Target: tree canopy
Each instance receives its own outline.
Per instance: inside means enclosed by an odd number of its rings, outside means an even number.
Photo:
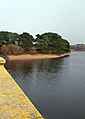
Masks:
[[[24,32],[22,32],[24,33],[20,35],[21,39],[21,46],[26,50],[24,51],[29,51],[29,50],[33,45],[33,38],[34,40],[33,36],[28,33]]]
[[[70,45],[68,41],[62,38],[62,36],[61,36],[56,33],[52,33],[50,32],[39,35],[41,34],[37,34],[36,36],[36,39],[33,38],[33,36],[26,32],[24,32],[21,34],[14,33],[10,32],[1,31],[0,34],[0,46],[9,44],[13,44],[18,45],[23,48],[25,52],[29,52],[30,48],[31,50],[32,48],[33,47],[41,53],[49,54],[47,53],[56,54],[62,54],[66,52],[69,52],[70,50]],[[35,44],[34,42],[35,40]]]
[[[36,47],[42,50],[41,51],[42,53],[46,53],[61,54],[67,52],[71,51],[70,50],[70,45],[68,41],[64,39],[59,35],[57,33],[53,33],[49,32],[50,33],[45,33],[41,35],[37,34],[36,37],[37,37],[36,40]]]

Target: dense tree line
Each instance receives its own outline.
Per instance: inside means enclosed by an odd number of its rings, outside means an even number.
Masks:
[[[19,35],[20,34],[10,32],[6,32],[2,31],[1,33],[0,31],[0,43],[1,47],[3,45],[11,44],[15,44],[19,45],[25,49],[25,50],[29,50],[30,48],[30,46],[31,48],[33,44],[33,40],[34,40],[32,35],[30,35],[30,34],[25,32]]]
[[[67,52],[71,51],[70,50],[70,45],[68,41],[64,39],[59,35],[56,33],[50,33],[52,32],[41,34],[43,35],[38,34],[36,35],[36,39],[32,38],[34,37],[28,33],[24,32],[21,34],[14,33],[10,32],[1,31],[0,34],[0,46],[2,47],[3,45],[6,46],[9,44],[13,44],[21,47],[24,49],[24,52],[29,52],[31,48],[32,49],[36,48],[35,49],[40,53],[42,53],[49,54],[47,53],[56,54],[61,54]]]

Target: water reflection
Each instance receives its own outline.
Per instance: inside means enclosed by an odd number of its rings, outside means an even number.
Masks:
[[[62,65],[63,61],[63,59],[46,59],[44,60],[33,60],[29,61],[31,60],[27,61],[8,61],[5,65],[6,68],[10,70],[10,69],[15,71],[18,70],[16,71],[26,72],[24,73],[28,72],[29,73],[33,71],[33,69],[38,69],[39,72],[43,72],[41,71],[45,72],[43,71],[51,73],[54,72],[52,73],[57,72],[58,72]]]
[[[13,61],[7,62],[7,64],[5,66],[7,69],[11,74],[15,80],[20,86],[23,89],[27,96],[29,96],[29,97],[36,106],[41,113],[42,111],[42,113],[45,118],[46,119],[57,119],[55,118],[56,112],[56,110],[60,100],[58,96],[62,94],[63,92],[61,89],[59,92],[60,86],[61,88],[64,83],[63,84],[63,79],[65,79],[65,77],[68,77],[66,72],[68,72],[68,65],[69,61],[67,57],[66,58],[54,59],[37,60],[25,61]]]
[[[8,62],[6,65],[6,67],[12,75],[16,81],[24,91],[26,94],[32,101],[36,106],[40,112],[41,112],[45,119],[85,119],[85,52],[73,52],[70,57],[68,57],[57,59],[56,59],[36,60],[19,62],[20,61],[16,61]]]
[[[57,84],[59,82],[61,73],[62,73],[62,68],[64,60],[62,59],[46,59],[44,60],[40,60],[24,61],[11,61],[7,62],[5,66],[7,69],[15,79],[18,84],[21,85],[21,83],[24,79],[24,81],[26,80],[30,81],[28,80],[33,80],[33,81],[36,80],[36,82],[38,85],[40,81],[40,83],[45,83],[42,85],[47,85],[47,83],[51,83],[51,85],[55,84],[56,83],[51,81],[51,80],[55,80]],[[34,82],[30,82],[32,83]],[[26,82],[27,84],[27,81]]]

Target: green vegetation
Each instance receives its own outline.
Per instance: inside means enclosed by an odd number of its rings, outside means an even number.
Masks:
[[[21,46],[25,49],[25,53],[27,51],[29,51],[29,50],[33,45],[33,40],[34,40],[33,36],[28,33],[24,32],[23,34],[19,35],[21,40]]]
[[[64,39],[62,39],[62,37],[56,33],[45,33],[41,35],[37,34],[36,37],[37,37],[36,40],[36,47],[41,50],[42,53],[47,53],[58,54],[62,54],[66,52],[69,52],[70,50],[70,46],[68,41]]]
[[[39,34],[36,35],[36,39],[32,38],[34,37],[28,33],[25,32],[21,34],[20,35],[16,33],[8,32],[1,31],[0,34],[0,49],[2,50],[0,50],[2,54],[18,54],[26,52],[24,53],[29,53],[31,52],[32,54],[32,50],[33,48],[33,52],[38,53],[49,54],[47,53],[54,54],[62,54],[70,51],[70,45],[68,41],[64,39],[59,35],[56,33],[45,33],[41,35]]]

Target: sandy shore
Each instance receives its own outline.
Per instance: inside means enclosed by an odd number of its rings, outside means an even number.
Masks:
[[[48,54],[44,54],[32,55],[28,54],[18,55],[8,55],[7,58],[9,60],[28,60],[39,59],[43,59],[56,58],[64,57],[70,55],[70,53],[66,53],[64,54],[58,55]]]

